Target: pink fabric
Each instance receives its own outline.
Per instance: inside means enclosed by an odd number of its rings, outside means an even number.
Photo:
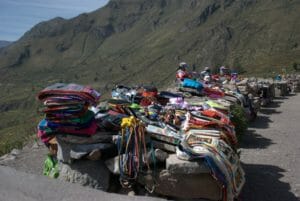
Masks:
[[[93,121],[89,127],[81,129],[76,129],[72,128],[62,127],[58,128],[58,132],[73,134],[86,135],[94,135],[96,132],[98,127],[96,123],[96,121]]]
[[[54,137],[52,136],[47,136],[46,132],[38,129],[38,131],[37,135],[41,140],[43,143],[47,143]]]
[[[176,97],[174,98],[170,98],[169,100],[170,104],[183,104],[183,98],[181,97]]]

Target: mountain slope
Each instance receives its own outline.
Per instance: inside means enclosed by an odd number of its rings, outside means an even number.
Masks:
[[[0,40],[0,48],[2,48],[7,46],[12,43],[10,41]]]
[[[0,143],[1,141],[1,132],[14,133],[17,124],[26,132],[33,130],[27,127],[28,123],[34,121],[36,114],[32,113],[34,98],[34,94],[43,87],[55,82],[75,82],[85,84],[90,84],[104,93],[108,93],[110,88],[117,83],[129,84],[134,83],[154,83],[160,87],[172,82],[177,63],[183,60],[195,66],[198,71],[204,66],[218,66],[223,64],[245,69],[249,72],[260,72],[280,70],[284,67],[289,67],[294,63],[300,63],[300,21],[300,2],[296,0],[192,0],[111,0],[106,6],[91,13],[81,15],[70,20],[56,18],[49,21],[40,23],[27,32],[20,40],[6,48],[0,49],[0,74],[1,94],[5,94],[0,100],[1,121],[0,126]]]

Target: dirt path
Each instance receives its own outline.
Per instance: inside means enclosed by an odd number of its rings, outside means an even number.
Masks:
[[[258,119],[250,127],[248,132],[243,140],[242,146],[242,153],[241,157],[246,174],[246,183],[242,195],[242,201],[299,201],[300,189],[300,162],[299,158],[300,150],[300,94],[289,96],[285,98],[279,98],[275,100],[273,104],[261,110]]]

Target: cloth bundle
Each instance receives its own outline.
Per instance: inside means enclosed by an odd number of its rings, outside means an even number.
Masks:
[[[97,125],[94,118],[95,114],[87,108],[91,106],[96,104],[100,97],[100,93],[95,90],[91,88],[75,84],[71,84],[57,83],[46,88],[39,93],[37,97],[45,105],[42,111],[45,115],[45,118],[39,123],[38,128],[38,136],[46,143],[50,140],[52,136],[59,133],[64,134],[71,134],[76,135],[89,136],[95,134],[97,129]]]
[[[212,132],[204,133],[191,134],[185,135],[186,139],[182,141],[181,146],[177,150],[177,154],[181,159],[186,160],[190,160],[203,159],[211,171],[211,173],[220,183],[222,187],[223,191],[223,201],[232,200],[239,195],[245,182],[245,174],[241,166],[239,158],[237,154],[227,143],[220,139],[216,133],[214,135]],[[191,140],[188,138],[193,138]]]
[[[183,80],[182,86],[187,88],[198,89],[196,90],[200,91],[204,88],[203,87],[202,83],[199,82],[194,80],[188,79],[187,78]]]

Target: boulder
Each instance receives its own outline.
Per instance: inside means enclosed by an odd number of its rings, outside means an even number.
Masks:
[[[106,166],[110,171],[111,172],[114,174],[118,175],[120,174],[119,161],[119,156],[118,156],[111,158],[105,161],[105,164]]]
[[[102,160],[98,160],[94,161],[90,160],[76,160],[71,164],[60,163],[59,166],[60,172],[59,179],[73,183],[78,183],[82,185],[83,186],[87,186],[92,188],[104,190],[108,190],[110,182],[110,173],[109,171]]]
[[[16,156],[20,154],[21,152],[21,150],[17,149],[13,149],[10,153],[11,155]]]
[[[284,96],[288,95],[288,91],[287,82],[285,81],[279,81],[275,83],[275,96],[277,97]]]
[[[170,173],[175,174],[194,174],[209,173],[210,171],[206,166],[203,161],[189,161],[181,160],[177,158],[176,154],[170,154],[166,161],[166,168]]]
[[[8,161],[11,161],[16,159],[16,156],[11,154],[6,154],[0,157],[0,165],[6,165],[4,164]]]
[[[212,200],[222,200],[222,191],[217,181],[213,179],[211,175],[207,173],[197,174],[173,174],[166,170],[160,172],[159,177],[155,191],[157,193],[169,196],[187,199],[200,199],[200,198]]]
[[[211,175],[209,170],[202,161],[195,162],[193,161],[186,161],[178,159],[175,154],[170,154],[166,161],[166,168],[164,169],[162,168],[155,170],[156,173],[152,175],[144,175],[139,177],[139,183],[145,185],[146,189],[151,192],[155,192],[155,193],[176,198],[193,199],[222,200],[222,190],[219,184]]]
[[[87,157],[91,156],[91,153],[94,153],[92,158],[90,157],[93,160],[100,159],[101,155],[102,154],[99,153],[107,151],[105,150],[111,150],[115,147],[114,146],[113,144],[104,142],[105,143],[92,141],[86,144],[82,144],[76,143],[70,140],[67,141],[59,136],[56,137],[57,141],[58,150],[57,153],[57,158],[60,162],[67,163],[71,164],[74,159],[80,159],[87,156]],[[98,157],[94,157],[96,152],[99,152]],[[72,140],[74,140],[74,136]]]

